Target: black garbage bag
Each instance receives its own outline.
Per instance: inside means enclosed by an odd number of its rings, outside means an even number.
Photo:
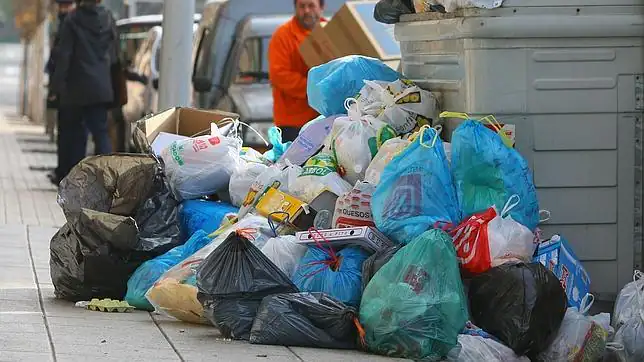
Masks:
[[[132,250],[152,252],[156,257],[185,241],[181,235],[177,209],[179,205],[172,194],[163,173],[161,165],[155,157],[143,155],[117,154],[115,155],[90,157],[79,163],[61,183],[59,194],[59,201],[68,221],[74,223],[82,208],[127,217],[134,217],[139,233],[139,242]]]
[[[474,324],[496,337],[511,349],[518,355],[527,355],[531,360],[535,360],[536,355],[547,349],[557,333],[567,309],[567,301],[565,292],[556,276],[539,263],[503,264],[473,278],[470,283],[469,292],[470,311]]]
[[[73,301],[88,300],[95,298],[103,298],[122,299],[126,292],[127,282],[130,276],[142,263],[150,258],[147,253],[131,251],[138,244],[136,223],[133,218],[82,209],[74,223],[69,222],[64,225],[51,240],[50,247],[50,269],[52,282],[55,288],[55,293],[57,297]]]
[[[170,192],[160,165],[156,159],[148,155],[115,155],[91,157],[79,163],[61,183],[59,201],[68,222],[51,240],[50,253],[50,267],[56,294],[62,298],[73,300],[92,298],[103,298],[122,299],[125,295],[128,279],[140,264],[162,254],[184,242],[181,236],[177,208],[178,204]]]
[[[356,349],[357,331],[354,320],[358,317],[356,310],[323,293],[293,293],[291,294],[280,294],[268,296],[263,299],[250,333],[250,342],[254,344],[277,345],[335,349]]]
[[[243,230],[233,233],[203,261],[197,275],[198,298],[204,307],[205,315],[220,331],[227,338],[248,340],[257,311],[264,297],[274,294],[285,293],[294,293],[298,291],[289,278],[243,235]]]
[[[398,22],[401,15],[406,14],[411,14],[415,12],[412,0],[380,0],[376,5],[374,9],[374,18],[379,22],[387,24],[394,24]]]
[[[364,291],[367,286],[369,282],[380,268],[386,264],[396,253],[396,252],[402,248],[402,245],[396,245],[381,249],[371,256],[363,263],[362,270],[362,290]]]
[[[179,245],[183,244],[187,238],[184,237],[181,232],[179,216],[179,202],[175,199],[165,178],[159,169],[156,175],[153,183],[151,196],[141,204],[135,216],[139,231],[138,237],[139,241],[136,250],[147,251],[160,255]]]
[[[134,216],[142,204],[151,194],[155,180],[161,169],[159,163],[153,157],[144,155],[117,154],[115,155],[90,157],[78,163],[61,182],[58,198],[59,204],[62,208],[68,221],[79,215],[82,208],[86,209],[123,216]]]

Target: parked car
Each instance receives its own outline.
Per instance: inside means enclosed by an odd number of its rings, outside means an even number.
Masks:
[[[120,40],[120,57],[127,69],[130,76],[127,82],[128,96],[128,104],[120,108],[113,109],[111,113],[110,130],[115,150],[126,151],[130,150],[131,128],[130,122],[138,120],[144,113],[147,85],[150,80],[142,76],[147,63],[143,59],[148,55],[140,49],[150,49],[156,42],[160,48],[160,30],[163,20],[163,15],[146,15],[118,20],[117,24]],[[155,41],[150,41],[150,31],[155,28]],[[196,25],[201,19],[201,14],[195,14],[194,19]]]
[[[158,112],[158,90],[163,30],[161,26],[155,26],[148,32],[148,36],[141,45],[135,57],[130,70],[137,75],[138,81],[129,81],[127,85],[128,91],[128,103],[122,109],[125,122],[134,122],[148,114]],[[197,30],[198,24],[194,24],[193,33]]]

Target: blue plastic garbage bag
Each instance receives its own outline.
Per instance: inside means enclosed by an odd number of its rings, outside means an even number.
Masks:
[[[380,182],[375,190],[372,200],[372,214],[377,228],[391,239],[397,243],[406,244],[424,232],[435,227],[436,223],[458,225],[461,220],[461,216],[452,179],[443,145],[436,130],[426,126],[418,132],[410,145],[392,159],[383,171]]]
[[[336,252],[331,248],[323,248],[311,246],[305,255],[301,260],[292,280],[301,292],[323,292],[335,298],[348,305],[358,306],[361,300],[362,288],[362,265],[369,255],[366,251],[358,247],[348,247]]]
[[[468,216],[488,209],[494,205],[498,210],[502,209],[511,196],[517,194],[520,198],[520,203],[510,212],[510,216],[516,221],[534,231],[539,223],[539,207],[532,174],[526,161],[515,149],[506,146],[501,137],[478,121],[472,120],[467,120],[456,129],[452,136],[452,161],[451,165],[458,198],[464,216]]]
[[[239,209],[227,203],[202,200],[185,200],[179,207],[179,216],[180,224],[183,235],[190,236],[199,230],[202,230],[209,234],[213,232],[219,228],[225,216],[230,213],[237,213]]]
[[[270,142],[272,146],[272,149],[264,153],[264,157],[273,163],[277,162],[288,149],[291,146],[292,142],[282,143],[282,134],[281,130],[277,127],[273,126],[268,131],[268,142]]]
[[[129,304],[139,309],[144,310],[153,311],[154,307],[150,304],[145,295],[149,289],[153,286],[162,275],[173,267],[189,257],[211,242],[211,240],[206,232],[198,230],[185,244],[174,248],[162,255],[146,262],[139,266],[130,278],[127,284],[127,291],[125,299]]]
[[[340,58],[312,68],[308,73],[307,92],[309,105],[319,113],[326,116],[337,114],[346,114],[344,103],[347,98],[354,97],[358,94],[364,85],[364,80],[375,80],[392,82],[402,77],[399,73],[395,71],[381,61],[370,57],[353,55]]]

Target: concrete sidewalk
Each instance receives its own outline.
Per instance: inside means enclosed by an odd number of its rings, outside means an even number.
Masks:
[[[143,312],[120,314],[108,314],[76,308],[71,303],[55,299],[49,273],[49,241],[65,220],[56,203],[56,191],[46,180],[46,171],[55,165],[55,146],[49,143],[42,126],[31,125],[21,119],[0,116],[0,149],[4,154],[4,165],[0,170],[0,361],[205,361],[376,361],[389,359],[353,351],[337,351],[317,349],[251,345],[247,343],[224,341],[215,328],[185,324],[161,316]]]

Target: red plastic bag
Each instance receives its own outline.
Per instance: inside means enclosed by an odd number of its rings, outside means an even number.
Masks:
[[[452,237],[459,261],[465,270],[475,274],[483,273],[493,267],[509,262],[529,262],[534,252],[535,244],[535,235],[527,228],[514,220],[509,214],[512,209],[520,203],[519,196],[513,195],[508,201],[500,214],[492,207],[483,212],[475,214],[449,232]]]
[[[453,239],[454,244],[459,261],[463,268],[472,273],[482,273],[490,269],[492,263],[488,235],[488,223],[498,215],[494,208],[490,208],[483,212],[475,214],[450,232]]]

